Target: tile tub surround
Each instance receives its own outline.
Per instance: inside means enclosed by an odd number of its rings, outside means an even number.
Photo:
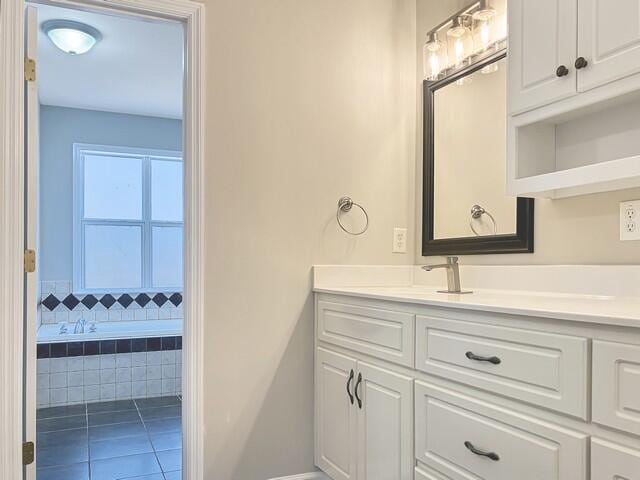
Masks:
[[[40,289],[39,316],[42,324],[54,324],[62,322],[74,323],[83,317],[88,322],[155,320],[172,319],[183,319],[183,298],[181,292],[164,292],[150,293],[140,292],[118,293],[88,294],[76,294],[71,291],[71,284],[67,281],[41,281]]]
[[[155,397],[180,394],[182,381],[182,350],[178,349],[135,352],[42,358],[37,359],[37,403],[38,409],[47,407],[72,405],[112,400]]]
[[[177,395],[155,398],[113,401],[40,409],[37,415],[37,480],[44,480],[143,480],[177,480],[181,478],[182,435],[181,430],[181,400]]]

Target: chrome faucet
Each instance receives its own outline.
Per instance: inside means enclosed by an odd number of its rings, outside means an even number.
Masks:
[[[74,329],[74,334],[83,333],[85,332],[85,327],[86,321],[84,318],[80,318],[76,323]]]
[[[446,269],[447,275],[447,290],[439,290],[438,293],[462,294],[473,293],[470,291],[462,291],[460,284],[460,275],[459,270],[458,257],[452,256],[448,256],[446,264],[440,264],[423,266],[422,269],[426,271],[431,271],[435,269],[443,268]]]

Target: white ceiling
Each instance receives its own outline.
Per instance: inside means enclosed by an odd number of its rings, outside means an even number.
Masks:
[[[82,22],[97,28],[103,35],[102,40],[88,53],[76,56],[68,55],[57,48],[40,29],[38,36],[37,77],[41,104],[125,113],[175,118],[182,118],[183,32],[181,24],[166,22],[154,22],[79,11],[44,5],[38,5],[38,24],[50,19],[67,19]]]

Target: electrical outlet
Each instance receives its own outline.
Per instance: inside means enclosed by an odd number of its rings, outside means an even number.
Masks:
[[[620,202],[620,240],[626,241],[629,240],[640,240],[640,200],[636,200],[632,201]]]
[[[406,253],[407,249],[407,228],[394,228],[393,235],[393,246],[392,253]]]

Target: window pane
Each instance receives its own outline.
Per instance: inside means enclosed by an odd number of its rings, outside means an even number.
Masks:
[[[142,219],[143,177],[142,159],[112,156],[94,155],[84,155],[84,218],[109,219],[138,220]]]
[[[142,284],[142,226],[85,225],[84,233],[85,255],[85,288],[140,288]]]
[[[182,287],[183,281],[183,227],[152,227],[152,287]]]
[[[182,222],[183,218],[183,196],[182,192],[183,186],[183,163],[179,161],[151,160],[151,195],[152,217],[153,221],[169,221]]]

